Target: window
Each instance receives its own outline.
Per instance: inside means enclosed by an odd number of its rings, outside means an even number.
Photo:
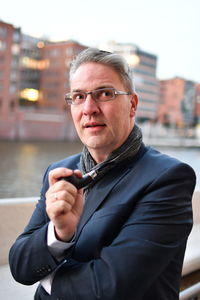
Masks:
[[[12,47],[12,54],[17,55],[20,53],[20,46],[17,44],[13,44]]]
[[[0,51],[4,51],[6,48],[6,42],[5,42],[1,40],[0,41]]]
[[[19,61],[18,57],[14,56],[13,55],[11,63],[12,67],[17,67],[19,62]]]
[[[14,81],[12,84],[11,82],[10,89],[9,90],[11,94],[12,94],[16,93],[17,89],[17,85]]]
[[[50,52],[50,56],[54,57],[58,57],[60,55],[60,51],[57,49],[52,49]]]
[[[13,99],[10,103],[10,107],[11,111],[13,111],[15,107],[15,101]]]
[[[3,38],[5,37],[7,33],[7,29],[4,27],[0,27],[0,37],[4,37]]]
[[[11,81],[15,81],[17,78],[17,72],[15,71],[11,71],[10,77]]]
[[[21,36],[19,31],[15,31],[13,34],[13,41],[19,43],[20,41],[20,36]]]
[[[66,55],[68,56],[72,56],[73,54],[73,48],[69,47],[66,49]]]

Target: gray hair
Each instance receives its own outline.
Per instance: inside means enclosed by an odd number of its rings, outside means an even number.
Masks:
[[[126,61],[123,57],[115,53],[113,53],[95,48],[87,48],[78,54],[76,58],[71,62],[71,65],[69,75],[70,81],[72,80],[73,76],[76,71],[80,66],[81,65],[86,63],[93,62],[105,65],[112,68],[113,70],[117,72],[124,85],[128,92],[134,93],[134,86],[132,78],[132,73],[127,62]]]

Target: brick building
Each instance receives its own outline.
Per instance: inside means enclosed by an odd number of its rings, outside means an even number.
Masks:
[[[41,50],[41,56],[46,65],[44,69],[41,71],[40,86],[41,95],[40,96],[40,107],[53,110],[62,110],[66,108],[66,105],[64,101],[64,96],[69,89],[69,80],[68,76],[70,63],[73,58],[86,47],[74,41],[62,41],[64,42],[50,43],[46,43],[44,47]]]
[[[15,129],[15,122],[16,116],[18,109],[18,103],[20,75],[19,67],[20,51],[21,36],[21,32],[20,28],[16,28],[12,25],[0,21],[0,136],[3,137],[12,136]]]
[[[73,40],[58,42],[52,42],[48,40],[43,40],[23,34],[20,28],[15,28],[13,25],[0,21],[0,138],[17,139],[56,139],[75,138],[76,134],[69,115],[67,112],[68,108],[64,101],[64,95],[69,89],[69,68],[71,60],[81,51],[87,47]],[[113,42],[100,46],[99,48],[117,53],[123,55],[128,62],[133,71],[133,79],[139,99],[138,109],[136,118],[138,122],[151,121],[157,120],[163,124],[173,124],[176,126],[182,126],[196,124],[200,124],[200,86],[191,81],[180,78],[174,78],[167,80],[163,80],[159,82],[156,76],[157,60],[157,56],[144,51],[132,44],[121,44]]]
[[[167,125],[172,125],[176,127],[192,126],[194,122],[195,108],[195,96],[196,84],[195,82],[183,79],[183,78],[176,77],[174,78],[160,81],[160,99],[158,109],[158,119],[160,123]]]
[[[64,96],[69,87],[68,78],[69,65],[72,58],[82,50],[87,48],[74,41],[68,41],[56,43],[46,40],[42,40],[22,33],[20,29],[1,21],[0,24],[0,138],[13,139],[56,139],[75,138],[76,134],[72,125],[70,116],[66,112],[67,106],[64,101]]]
[[[37,107],[39,103],[40,85],[41,70],[45,67],[45,62],[41,58],[41,48],[44,47],[44,43],[45,41],[28,35],[22,34],[21,43],[20,67],[20,83],[19,100],[19,104],[21,108],[25,107],[26,109],[29,107]]]

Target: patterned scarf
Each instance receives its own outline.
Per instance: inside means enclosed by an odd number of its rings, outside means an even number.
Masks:
[[[135,124],[130,134],[126,140],[119,148],[115,150],[110,154],[106,160],[98,164],[96,164],[96,163],[90,154],[86,146],[84,146],[80,159],[81,171],[82,169],[83,174],[87,173],[92,170],[96,171],[98,175],[95,178],[92,184],[96,183],[99,179],[103,177],[105,173],[113,168],[113,167],[122,162],[128,158],[133,158],[137,153],[142,143],[142,133],[140,128]]]

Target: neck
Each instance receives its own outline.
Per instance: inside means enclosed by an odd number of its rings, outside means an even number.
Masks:
[[[96,163],[98,164],[106,160],[110,154],[111,153],[106,153],[103,151],[99,151],[95,149],[96,150],[92,149],[88,149],[88,150],[90,153],[90,154]]]
[[[125,142],[132,131],[134,126],[132,126],[130,131],[125,137],[124,135],[124,139],[122,143],[118,145],[114,148],[109,147],[108,145],[104,148],[87,148],[90,154],[97,164],[102,162],[106,160],[112,153],[112,152],[121,147],[121,145]]]

